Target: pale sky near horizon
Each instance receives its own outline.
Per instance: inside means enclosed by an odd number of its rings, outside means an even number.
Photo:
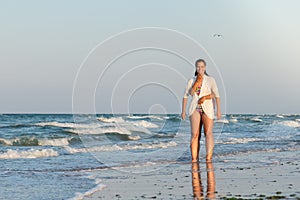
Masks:
[[[224,84],[216,77],[217,82],[222,95],[222,112],[230,113],[287,114],[300,114],[299,100],[300,72],[300,23],[300,0],[230,0],[196,1],[174,1],[169,0],[161,1],[140,1],[136,0],[126,1],[78,1],[74,0],[56,1],[45,1],[29,0],[25,1],[5,0],[0,0],[0,19],[1,23],[0,40],[0,113],[72,113],[72,99],[73,85],[80,66],[89,53],[99,44],[111,36],[127,30],[145,27],[158,27],[175,30],[187,35],[195,40],[205,48],[217,66]],[[181,96],[185,86],[182,82],[178,82],[178,90],[169,90],[157,84],[143,86],[141,81],[138,86],[131,82],[133,79],[144,80],[143,72],[137,70],[133,73],[122,77],[122,80],[112,80],[108,77],[104,77],[102,86],[100,81],[95,92],[95,106],[97,114],[111,112],[110,105],[115,105],[114,112],[148,113],[165,110],[169,113],[180,113],[181,109],[175,96]],[[162,65],[144,68],[144,72],[149,70],[147,77],[155,76],[176,83],[177,74],[169,71]],[[115,85],[117,94],[122,94],[117,89],[126,86],[121,90],[125,93],[116,97],[111,104],[102,92]],[[185,77],[193,75],[194,69],[190,67],[181,72]],[[150,52],[149,56],[144,52],[140,59],[145,55],[145,63],[151,62],[151,57],[156,53]],[[216,76],[211,62],[206,68],[212,76]],[[117,74],[122,71],[116,66],[106,73]],[[134,67],[125,68],[125,62],[130,65],[129,58],[123,58],[124,68],[128,71]],[[118,106],[127,101],[128,108]],[[125,91],[127,87],[136,89],[133,91]],[[215,33],[223,35],[220,37],[213,37]],[[159,83],[158,79],[154,80]]]

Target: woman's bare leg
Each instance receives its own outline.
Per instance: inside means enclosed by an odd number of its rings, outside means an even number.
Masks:
[[[199,141],[200,133],[199,135],[200,129],[200,123],[201,117],[199,113],[195,110],[193,114],[190,116],[191,132],[191,138],[190,145],[192,160],[192,162],[196,162],[198,160],[199,154],[198,150],[199,148]]]
[[[211,162],[213,154],[214,146],[213,128],[213,119],[208,118],[206,114],[203,114],[202,117],[202,119],[204,127],[204,131],[206,139],[206,161]]]
[[[203,123],[201,119],[201,115],[200,117],[200,121],[199,130],[198,145],[198,150],[197,151],[199,156],[200,150],[200,145],[201,135],[202,127]],[[200,157],[198,156],[197,156],[198,158]]]

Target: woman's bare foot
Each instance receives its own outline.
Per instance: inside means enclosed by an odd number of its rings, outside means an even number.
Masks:
[[[207,156],[206,158],[206,162],[209,163],[213,162],[212,161],[212,157],[211,156]]]

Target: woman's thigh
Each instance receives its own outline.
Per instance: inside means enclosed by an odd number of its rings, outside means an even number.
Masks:
[[[202,116],[202,121],[204,128],[204,132],[206,136],[207,132],[208,134],[212,134],[213,128],[214,123],[213,125],[213,119],[211,119],[204,113]]]
[[[191,131],[192,135],[199,134],[199,131],[201,118],[200,113],[195,110],[191,116],[190,115],[190,119]]]

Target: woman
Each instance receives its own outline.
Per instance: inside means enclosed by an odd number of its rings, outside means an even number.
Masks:
[[[188,95],[192,95],[192,100],[189,109],[188,115],[190,119],[191,129],[191,138],[190,145],[192,160],[192,162],[197,162],[199,158],[199,141],[200,143],[202,124],[204,127],[204,132],[206,139],[206,161],[211,162],[212,158],[214,145],[213,130],[213,126],[214,110],[213,99],[216,98],[217,111],[216,115],[219,120],[221,118],[220,103],[220,98],[217,86],[215,81],[213,77],[209,76],[206,72],[206,63],[204,59],[198,59],[195,63],[196,70],[195,77],[188,81],[183,99],[182,108],[182,112],[181,116],[184,121],[186,117],[186,107]]]

